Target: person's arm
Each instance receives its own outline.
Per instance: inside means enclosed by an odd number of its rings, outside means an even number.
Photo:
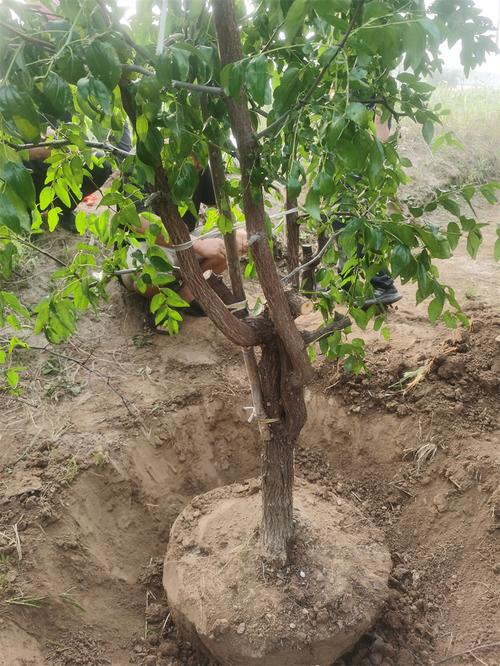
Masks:
[[[139,216],[140,224],[139,226],[134,228],[133,231],[137,233],[146,234],[151,225],[151,224],[148,220],[141,216]],[[165,248],[171,247],[172,244],[167,241],[166,237],[162,233],[155,238],[155,244]]]
[[[36,161],[43,161],[49,157],[51,153],[51,147],[35,147],[37,148],[32,148],[28,150],[28,159]]]

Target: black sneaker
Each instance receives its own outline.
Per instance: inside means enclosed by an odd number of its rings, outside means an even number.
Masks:
[[[373,297],[369,298],[364,302],[362,307],[366,309],[373,305],[388,306],[400,301],[403,297],[401,293],[397,290],[395,286],[392,286],[385,289],[381,288],[375,288],[374,291]]]

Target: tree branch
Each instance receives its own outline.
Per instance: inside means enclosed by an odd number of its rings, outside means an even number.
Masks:
[[[303,264],[298,266],[287,275],[282,278],[282,282],[286,283],[292,279],[296,274],[309,267],[317,264],[325,253],[328,248],[336,237],[340,234],[342,230],[339,230],[333,234],[326,242],[323,246],[310,260]]]
[[[324,326],[318,328],[313,331],[301,331],[302,337],[306,345],[309,345],[325,337],[338,330],[345,329],[351,325],[351,321],[348,317],[344,317],[335,311],[334,316],[334,320],[330,323]]]
[[[66,139],[62,140],[46,141],[38,143],[34,143],[16,144],[8,141],[4,141],[5,144],[17,151],[27,150],[44,147],[55,148],[62,147],[68,145],[78,145],[73,141]],[[127,157],[133,154],[107,143],[84,140],[85,145],[91,148],[99,149],[125,157]]]
[[[21,38],[25,41],[42,47],[52,52],[56,51],[55,47],[50,43],[27,34],[22,31],[17,29],[13,26],[0,20],[0,26],[7,29],[17,36]]]
[[[281,128],[291,114],[297,112],[306,105],[318,86],[331,65],[345,45],[350,35],[355,27],[364,2],[362,0],[358,5],[354,12],[346,32],[337,46],[335,51],[322,68],[316,78],[307,91],[291,108],[280,116],[263,130],[256,135],[257,140],[263,138]]]
[[[215,86],[197,84],[175,80],[172,80],[172,88],[185,89],[193,92],[206,93],[224,97],[224,92],[223,88]],[[137,73],[147,76],[151,76],[155,73],[139,65],[131,64],[127,64],[122,64],[122,70],[126,72]]]
[[[67,264],[55,256],[46,251],[39,247],[22,238],[17,235],[13,238],[6,236],[0,236],[0,240],[6,240],[18,242],[43,255],[50,259],[62,267],[67,267]]]
[[[313,371],[301,337],[296,327],[271,253],[265,228],[263,199],[261,187],[254,184],[253,175],[258,157],[258,147],[253,130],[245,93],[242,89],[238,102],[228,97],[226,101],[232,129],[238,147],[243,195],[243,206],[245,214],[247,230],[259,279],[268,304],[272,322],[295,371],[295,380],[297,385],[306,383],[313,377]],[[233,0],[214,0],[212,4],[214,21],[222,66],[241,60],[242,54],[239,30],[235,14]]]

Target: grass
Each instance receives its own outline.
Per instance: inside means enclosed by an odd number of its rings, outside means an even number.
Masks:
[[[78,462],[75,457],[76,456],[71,456],[68,460],[66,464],[65,472],[64,477],[64,483],[68,485],[74,481],[78,475],[79,471],[79,467]]]
[[[412,173],[415,181],[404,188],[405,195],[415,200],[424,200],[431,195],[437,187],[445,187],[451,184],[482,183],[500,178],[500,135],[498,131],[500,124],[500,89],[490,88],[454,88],[440,83],[432,95],[431,106],[441,105],[441,111],[446,108],[450,112],[442,117],[442,126],[435,125],[435,139],[443,134],[451,132],[464,147],[444,145],[433,154],[423,139],[420,127],[407,119],[402,122],[402,138],[400,143],[403,154],[411,160],[414,166]]]

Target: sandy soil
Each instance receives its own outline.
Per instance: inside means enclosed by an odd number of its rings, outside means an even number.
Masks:
[[[142,303],[116,285],[110,289],[110,301],[99,314],[82,320],[78,336],[58,351],[64,358],[31,352],[29,384],[20,399],[0,396],[0,666],[104,665],[199,666],[205,662],[177,637],[161,587],[161,570],[170,528],[177,515],[194,495],[231,482],[240,482],[259,474],[259,444],[254,426],[247,423],[244,408],[250,400],[240,355],[207,320],[187,320],[178,338],[152,336],[145,327]],[[318,357],[316,381],[307,389],[309,417],[297,456],[297,474],[356,504],[383,530],[392,555],[391,596],[377,624],[339,664],[398,666],[433,664],[500,664],[500,425],[499,266],[492,261],[495,226],[490,224],[477,262],[469,259],[461,245],[452,260],[441,262],[442,277],[456,289],[472,320],[471,331],[451,331],[427,324],[425,306],[414,306],[414,287],[404,286],[405,299],[390,313],[391,341],[385,342],[372,332],[366,334],[370,376],[347,377]],[[478,209],[482,220],[500,222],[500,206]],[[400,381],[405,372],[421,368],[415,385]],[[19,286],[27,292],[39,290],[39,279]],[[313,327],[315,314],[300,325]],[[35,268],[41,275],[49,268],[42,263]],[[69,238],[60,233],[57,243],[63,245]]]

